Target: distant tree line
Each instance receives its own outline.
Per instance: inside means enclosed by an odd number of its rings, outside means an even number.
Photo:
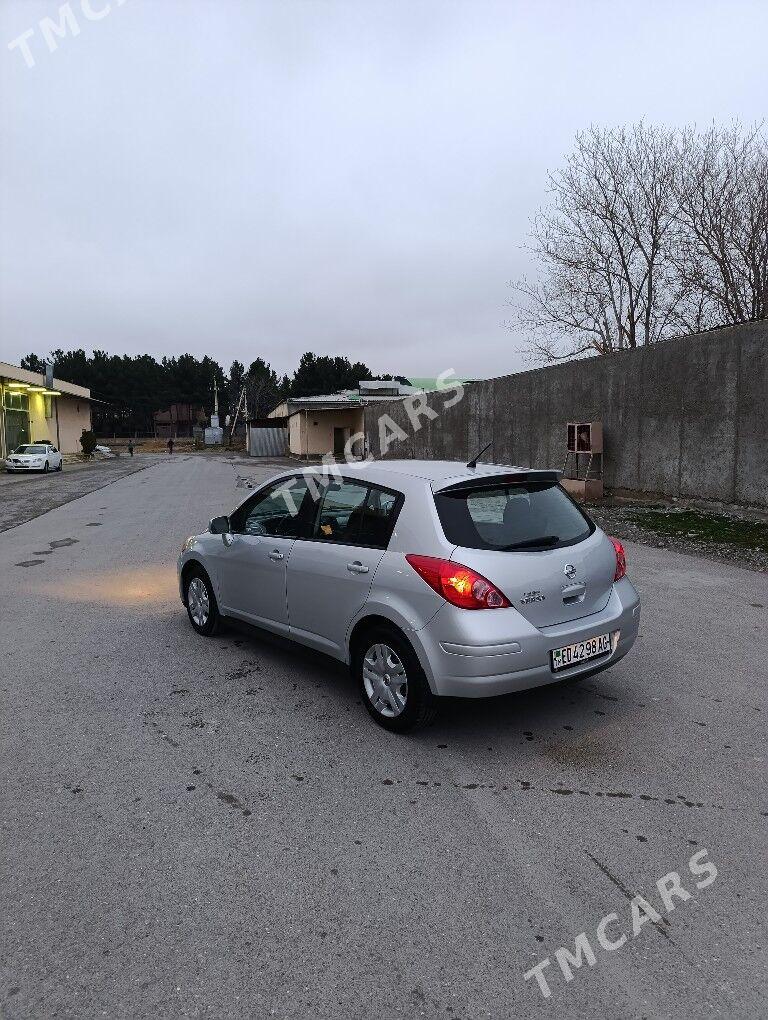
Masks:
[[[640,123],[627,128],[611,129],[594,127],[577,135],[574,149],[563,168],[547,176],[551,200],[533,219],[529,248],[537,262],[538,276],[513,281],[515,318],[508,327],[527,332],[529,350],[537,360],[550,361],[591,353],[606,354],[717,326],[757,320],[768,317],[768,142],[760,126],[746,129],[737,123],[724,127],[669,129]]]
[[[289,396],[314,395],[355,388],[360,381],[374,378],[369,368],[361,362],[351,363],[347,358],[304,353],[294,374],[279,376],[263,358],[257,357],[248,368],[237,360],[233,361],[228,373],[211,357],[197,358],[189,354],[158,359],[151,355],[113,355],[97,350],[90,355],[80,348],[72,351],[54,350],[46,357],[30,353],[21,360],[21,368],[44,373],[46,360],[53,363],[56,378],[89,388],[97,403],[93,405],[93,426],[96,433],[124,435],[153,432],[153,413],[177,402],[201,407],[210,415],[214,401],[214,380],[218,390],[220,415],[234,414],[242,391],[246,389],[249,417],[264,417],[282,400]],[[404,377],[386,375],[377,377],[408,382]]]

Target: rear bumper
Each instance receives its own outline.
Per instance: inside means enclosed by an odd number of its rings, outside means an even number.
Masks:
[[[467,610],[441,609],[425,628],[410,635],[426,673],[432,690],[436,695],[475,698],[488,697],[524,690],[599,671],[619,661],[631,648],[637,636],[640,612],[639,598],[630,581],[625,578],[613,586],[608,602],[603,610],[584,618],[555,626],[537,629],[515,611],[495,610],[485,618],[494,616],[501,632],[494,641],[485,633],[483,643],[471,643],[464,634],[461,640],[451,640],[452,612],[467,614]],[[552,672],[550,654],[553,649],[606,633],[612,634],[611,650],[602,656],[556,672]]]

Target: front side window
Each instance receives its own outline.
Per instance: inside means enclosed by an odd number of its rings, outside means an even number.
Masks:
[[[232,515],[230,525],[234,533],[256,536],[267,536],[297,538],[302,532],[304,515],[302,510],[307,492],[307,484],[304,478],[297,476],[280,481],[247,501]]]
[[[461,547],[504,551],[546,549],[572,545],[588,537],[595,527],[557,483],[553,482],[507,483],[494,487],[466,488],[436,493],[435,501],[441,523],[447,539]]]
[[[386,549],[402,501],[398,493],[357,482],[342,480],[329,483],[324,489],[316,519],[314,538],[318,540],[353,545]]]

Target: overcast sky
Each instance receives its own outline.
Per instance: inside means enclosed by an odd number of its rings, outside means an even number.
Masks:
[[[545,171],[558,165],[577,131],[593,122],[613,126],[641,118],[669,124],[764,117],[768,108],[768,2],[716,2],[427,2],[423,0],[125,0],[96,21],[83,15],[83,0],[70,0],[80,34],[59,39],[50,53],[38,21],[57,17],[61,0],[0,0],[0,359],[17,362],[26,352],[76,347],[122,353],[212,354],[224,366],[262,356],[279,371],[292,371],[303,351],[346,355],[377,370],[427,377],[450,367],[464,377],[496,376],[525,367],[522,339],[504,330],[509,281],[530,266],[524,247],[529,218],[545,198]],[[32,69],[12,41],[28,29]],[[107,9],[107,0],[84,0],[93,17]]]

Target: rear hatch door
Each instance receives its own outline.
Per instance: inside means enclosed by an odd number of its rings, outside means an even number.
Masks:
[[[511,476],[483,477],[454,485],[434,493],[438,514],[447,539],[456,545],[450,559],[478,571],[499,588],[515,608],[537,629],[586,617],[605,608],[611,593],[616,566],[614,546],[559,486],[556,472],[521,472]]]
[[[609,599],[615,571],[615,555],[611,545],[597,529],[588,539],[569,548],[530,552],[499,552],[458,547],[454,550],[451,559],[475,570],[492,582],[530,623],[539,628],[579,619],[604,609]]]

